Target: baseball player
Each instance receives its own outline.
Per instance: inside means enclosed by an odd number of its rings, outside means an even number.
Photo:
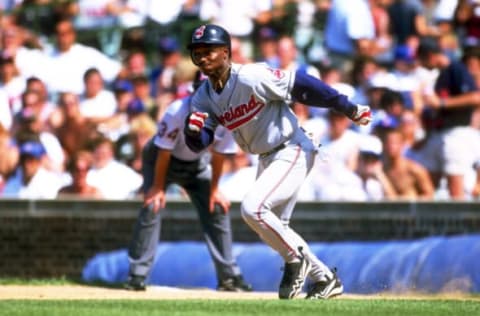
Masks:
[[[184,130],[187,145],[194,151],[201,151],[214,140],[214,131],[221,125],[232,131],[235,140],[244,151],[259,155],[257,179],[245,196],[241,204],[241,213],[246,222],[259,236],[265,242],[282,256],[285,261],[284,273],[279,288],[279,298],[290,299],[298,296],[308,275],[313,283],[306,296],[310,299],[327,298],[342,294],[343,286],[335,271],[331,270],[314,255],[303,238],[288,226],[296,201],[297,192],[313,165],[317,148],[299,125],[296,117],[289,105],[293,100],[306,104],[332,108],[345,114],[357,124],[365,125],[371,121],[370,106],[353,104],[347,98],[317,79],[301,71],[294,72],[272,69],[264,64],[236,64],[231,62],[230,37],[226,30],[216,25],[206,24],[195,29],[188,47],[193,63],[210,79],[203,82],[192,98],[193,111],[188,117]]]
[[[244,281],[232,253],[232,236],[229,212],[230,202],[222,195],[217,186],[225,154],[235,153],[237,148],[230,132],[225,129],[217,129],[214,137],[211,154],[206,150],[196,153],[191,151],[185,144],[183,129],[187,116],[191,111],[190,105],[191,97],[189,96],[171,103],[159,124],[158,133],[146,144],[142,154],[144,185],[144,204],[139,213],[128,254],[130,263],[129,278],[125,287],[131,290],[145,290],[145,280],[152,266],[161,225],[161,209],[165,208],[166,200],[165,190],[169,184],[176,183],[185,189],[198,213],[208,248],[216,268],[218,283],[217,291],[252,291],[251,286]]]

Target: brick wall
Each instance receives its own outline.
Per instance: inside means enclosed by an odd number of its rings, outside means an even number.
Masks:
[[[0,277],[42,278],[63,276],[74,279],[78,279],[87,260],[99,252],[121,249],[127,247],[135,221],[140,201],[90,201],[68,200],[50,201],[0,200]],[[447,235],[480,232],[480,205],[474,203],[298,203],[291,225],[308,241],[371,240],[410,239],[433,235]],[[202,240],[202,234],[196,213],[188,202],[169,202],[162,224],[162,240],[172,241],[181,240]],[[246,226],[239,213],[239,204],[234,204],[231,212],[234,240],[245,242],[259,241],[257,235]]]

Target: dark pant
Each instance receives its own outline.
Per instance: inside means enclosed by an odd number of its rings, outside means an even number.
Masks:
[[[208,249],[215,265],[218,281],[241,273],[232,255],[232,234],[229,213],[225,214],[219,205],[216,205],[214,213],[209,213],[209,205],[211,170],[208,163],[205,159],[189,162],[178,160],[172,156],[167,174],[167,184],[175,183],[184,188],[197,211]],[[161,217],[164,209],[155,214],[149,205],[140,209],[129,250],[130,274],[142,276],[147,276],[152,267],[161,228]],[[153,185],[155,163],[157,152],[156,147],[151,140],[143,149],[143,161],[144,193]]]

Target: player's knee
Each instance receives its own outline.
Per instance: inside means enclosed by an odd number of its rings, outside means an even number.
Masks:
[[[247,222],[250,221],[260,221],[262,220],[266,210],[262,203],[253,199],[244,199],[241,204],[241,208],[240,206],[242,216]]]

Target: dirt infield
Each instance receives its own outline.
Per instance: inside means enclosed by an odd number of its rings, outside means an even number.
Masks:
[[[78,285],[10,285],[6,286],[0,286],[0,300],[5,299],[271,299],[277,297],[277,293],[258,292],[242,293],[220,292],[209,289],[183,289],[171,287],[155,286],[148,286],[147,291],[139,292],[129,291],[122,289],[118,289],[101,287]]]
[[[134,292],[121,289],[115,289],[102,287],[79,285],[7,285],[5,286],[0,286],[0,300],[13,299],[27,299],[52,300],[77,299],[81,300],[102,299],[144,299],[148,300],[175,299],[253,299],[257,300],[262,299],[277,299],[277,293],[269,292],[234,293],[230,292],[220,292],[209,289],[183,289],[170,287],[156,286],[149,286],[146,292]],[[453,293],[433,295],[420,294],[416,293],[399,295],[390,293],[388,294],[362,295],[343,294],[340,298],[349,299],[436,299],[473,300],[480,301],[480,297],[462,293]]]

